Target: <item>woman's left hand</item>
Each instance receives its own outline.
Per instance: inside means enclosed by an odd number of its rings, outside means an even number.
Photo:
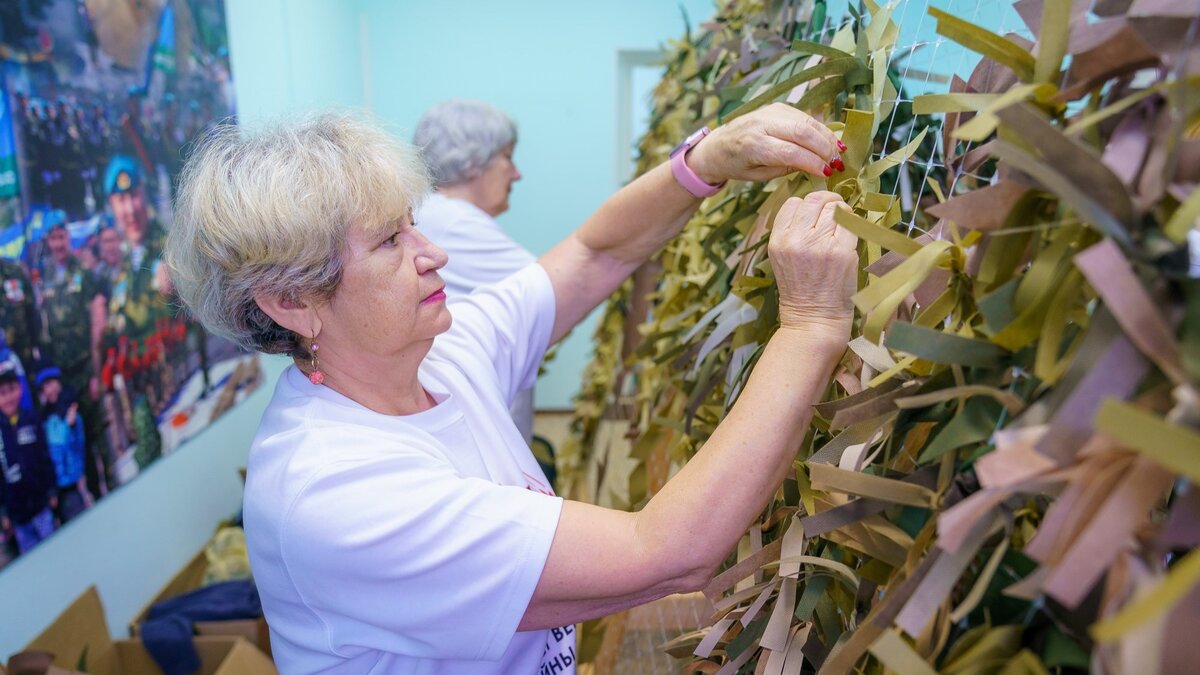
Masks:
[[[839,152],[845,148],[832,131],[809,115],[783,103],[775,103],[740,117],[718,128],[688,153],[686,160],[689,167],[704,181],[715,184],[729,179],[763,181],[800,170],[819,176],[828,176],[842,167]]]

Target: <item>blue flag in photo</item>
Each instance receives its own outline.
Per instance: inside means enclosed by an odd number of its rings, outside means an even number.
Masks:
[[[102,218],[102,214],[98,214],[88,219],[72,222],[67,224],[67,230],[69,235],[71,248],[77,250],[85,245],[90,237],[98,231]]]
[[[66,220],[66,213],[61,209],[54,209],[47,206],[32,206],[27,221],[28,243],[34,243],[40,241],[51,227]]]
[[[154,83],[154,76],[157,71],[167,76],[175,73],[175,31],[174,8],[172,2],[167,2],[164,6],[158,22],[157,38],[151,45],[147,61],[143,90],[150,92]]]
[[[26,240],[24,223],[17,222],[0,231],[0,257],[6,258],[12,260],[19,260],[23,253]]]

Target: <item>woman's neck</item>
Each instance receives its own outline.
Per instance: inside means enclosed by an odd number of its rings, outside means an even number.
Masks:
[[[372,363],[361,361],[345,363],[329,359],[320,361],[320,368],[325,376],[322,386],[328,387],[372,411],[387,415],[412,415],[429,409],[437,403],[419,381],[418,370],[424,352],[418,360],[407,354],[388,364]],[[311,364],[297,360],[297,364],[306,374],[311,372]]]

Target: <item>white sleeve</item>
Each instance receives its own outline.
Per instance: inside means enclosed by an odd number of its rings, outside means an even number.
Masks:
[[[449,306],[453,319],[452,327],[445,335],[437,338],[458,351],[450,358],[457,360],[471,358],[486,360],[495,373],[506,401],[511,402],[518,392],[532,387],[545,352],[548,348],[555,318],[554,290],[547,274],[541,264],[533,263],[499,283],[482,287],[463,298],[451,300]]]
[[[281,550],[285,566],[305,604],[325,622],[331,651],[351,659],[362,649],[380,650],[419,658],[495,660],[504,654],[528,605],[545,563],[563,502],[559,498],[472,478],[461,478],[434,457],[401,448],[387,457],[336,462],[308,483],[289,509],[281,531]]]

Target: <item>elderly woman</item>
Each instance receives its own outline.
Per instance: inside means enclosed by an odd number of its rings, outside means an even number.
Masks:
[[[786,202],[774,223],[769,249],[780,298],[780,323],[732,411],[696,456],[637,514],[558,499],[551,490],[506,413],[513,396],[534,381],[541,355],[684,225],[701,200],[727,179],[763,180],[797,170],[829,175],[841,144],[827,128],[782,103],[762,109],[711,132],[689,136],[672,159],[617,192],[574,232],[528,267],[499,283],[448,302],[439,273],[447,257],[415,228],[412,216],[429,186],[418,156],[369,123],[329,116],[249,135],[231,127],[206,140],[184,171],[168,256],[180,295],[205,325],[259,351],[291,354],[296,363],[282,374],[250,451],[244,506],[248,547],[280,670],[287,673],[573,673],[575,623],[704,585],[790,469],[797,445],[848,337],[856,263],[855,238],[832,222],[839,197],[823,191]]]
[[[517,137],[516,126],[506,114],[486,102],[469,100],[449,100],[434,105],[423,114],[417,125],[413,140],[430,170],[436,191],[426,198],[414,216],[423,234],[448,255],[448,262],[439,272],[449,297],[464,295],[478,287],[499,282],[534,262],[534,256],[506,233],[494,219],[508,210],[512,184],[522,177],[513,159]],[[511,412],[513,420],[527,443],[531,442],[533,423],[533,387],[517,393]]]

